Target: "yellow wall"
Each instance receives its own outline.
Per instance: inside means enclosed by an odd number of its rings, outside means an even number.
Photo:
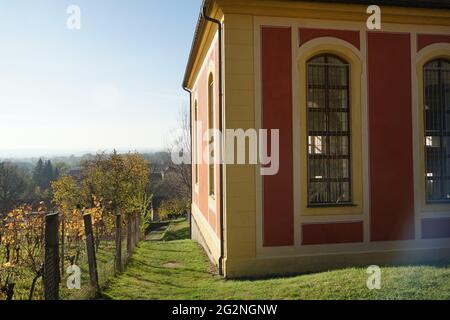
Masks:
[[[303,208],[296,208],[296,216],[295,224],[299,226],[302,222],[333,221],[328,219],[352,219],[364,209],[366,243],[358,245],[332,246],[316,246],[312,248],[299,248],[298,233],[295,247],[261,249],[262,220],[261,215],[262,210],[261,187],[258,167],[253,165],[224,165],[224,187],[225,261],[224,270],[226,275],[235,277],[304,270],[313,271],[328,261],[330,267],[358,261],[366,261],[373,263],[380,261],[391,261],[396,254],[388,250],[419,252],[427,253],[426,248],[439,247],[450,247],[449,241],[436,242],[370,243],[368,239],[369,214],[367,212],[367,201],[363,191],[366,185],[366,172],[364,168],[367,138],[361,128],[365,114],[361,105],[352,116],[353,120],[360,119],[353,131],[361,134],[353,143],[357,153],[353,153],[355,163],[353,171],[357,173],[355,185],[359,187],[354,190],[359,206],[352,208],[351,216],[338,218],[342,212],[328,212],[329,217],[310,218],[318,220],[302,220],[307,216],[316,214],[303,210],[302,215],[297,214]],[[259,27],[259,23],[278,25],[301,26],[353,29],[366,33],[365,23],[367,18],[366,6],[322,4],[288,1],[257,1],[217,0],[224,24],[224,129],[240,129],[259,128],[259,98],[257,84],[260,79],[258,73],[259,52],[256,47]],[[425,33],[442,32],[443,26],[450,26],[450,11],[407,8],[396,8],[382,7],[382,16],[383,22],[389,32],[407,32],[411,28]],[[210,23],[206,35],[202,37],[201,49],[197,54],[196,64],[191,75],[191,83],[194,81],[211,40]],[[365,56],[361,56],[361,61],[354,61],[355,74],[351,76],[355,82],[364,67]],[[353,99],[364,104],[367,97],[363,87],[353,91]],[[344,49],[335,47],[336,53],[344,54],[347,59],[352,55]],[[295,57],[295,66],[298,66],[300,57]],[[344,256],[342,252],[355,252]],[[295,90],[300,91],[302,87],[296,86]],[[305,192],[299,185],[298,191]],[[302,71],[300,66],[299,73],[301,78]],[[214,256],[219,254],[216,248]],[[324,254],[316,256],[319,251]]]
[[[224,14],[243,14],[257,16],[294,18],[327,20],[362,21],[366,21],[368,16],[366,13],[368,5],[321,3],[312,1],[308,2],[304,1],[268,0],[216,0]],[[435,25],[450,26],[449,10],[437,9],[410,8],[382,6],[382,18],[384,23],[418,24],[423,25]]]
[[[224,24],[225,58],[225,124],[227,129],[244,129],[255,128],[254,73],[253,20],[252,16],[247,16],[230,14],[226,16]],[[224,193],[226,209],[225,215],[226,245],[226,258],[225,273],[230,260],[245,258],[252,258],[256,256],[256,214],[255,165],[227,165],[225,172],[225,182]]]

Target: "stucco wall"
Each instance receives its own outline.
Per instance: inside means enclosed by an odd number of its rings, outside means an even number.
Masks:
[[[438,259],[449,256],[450,240],[442,226],[450,222],[450,206],[430,207],[423,204],[423,166],[421,116],[422,104],[420,64],[438,54],[450,57],[450,12],[417,9],[383,8],[383,31],[370,35],[366,26],[367,15],[363,6],[318,4],[299,2],[263,1],[244,5],[234,1],[221,0],[224,26],[224,129],[270,128],[277,125],[277,112],[273,110],[280,103],[287,109],[291,99],[292,115],[285,111],[279,129],[290,131],[291,144],[283,156],[291,157],[293,167],[289,179],[260,177],[258,165],[224,165],[224,190],[225,274],[232,277],[312,271],[341,266]],[[355,206],[318,209],[308,208],[305,199],[306,182],[305,149],[305,80],[304,63],[312,54],[331,52],[351,61],[353,143],[353,161]],[[212,214],[207,192],[207,166],[200,168],[200,185],[194,196],[194,216],[198,238],[208,245],[213,261],[218,259],[220,248],[218,215]],[[206,121],[206,95],[208,67],[218,73],[218,59],[217,42],[212,41],[203,45],[212,54],[206,55],[194,86],[194,99],[198,100],[200,117]],[[398,145],[403,156],[393,160],[391,168],[383,145],[387,144],[391,149],[397,145],[390,138],[383,126],[391,127],[400,120],[400,134],[405,143]],[[271,30],[289,29],[291,37],[272,38],[282,43],[272,53],[263,51],[264,28],[270,36]],[[292,77],[292,97],[283,93],[287,101],[271,100],[276,94],[278,78],[287,80]],[[285,69],[263,64],[272,62],[283,47],[282,66],[286,66],[291,58],[292,75],[278,74]],[[385,64],[377,60],[378,55],[390,57],[385,48],[398,46],[398,57]],[[392,82],[402,82],[401,87],[392,83],[386,88],[383,76],[393,72]],[[396,97],[395,89],[402,98],[397,109],[389,96]],[[265,87],[264,78],[277,78],[269,90]],[[391,41],[392,34],[401,34],[402,41]],[[399,204],[394,201],[404,190],[406,195]],[[371,45],[377,45],[372,57],[368,51]],[[395,172],[401,172],[402,179],[395,180]],[[371,166],[379,156],[384,160]],[[265,122],[264,113],[270,117]],[[218,201],[213,207],[218,211]],[[371,68],[377,71],[370,75]],[[389,95],[383,97],[385,89]],[[376,204],[370,203],[376,197]]]
[[[265,124],[263,113],[269,111],[264,109],[264,62],[263,29],[289,28],[292,33],[292,50],[284,59],[292,59],[292,102],[293,114],[282,113],[293,122],[293,128],[283,125],[283,129],[293,130],[292,155],[294,162],[294,182],[282,183],[286,179],[273,186],[277,192],[264,192],[271,180],[260,176],[257,166],[226,165],[225,174],[225,222],[226,258],[225,271],[228,276],[238,277],[242,276],[307,271],[355,263],[366,264],[398,261],[407,263],[423,259],[433,260],[448,255],[449,249],[450,241],[441,236],[429,241],[422,239],[429,236],[429,227],[422,233],[422,218],[414,204],[422,194],[413,194],[421,175],[413,166],[417,163],[418,138],[416,124],[419,105],[412,88],[413,77],[409,73],[415,71],[417,42],[430,44],[430,38],[417,37],[420,33],[439,34],[430,37],[438,41],[447,40],[445,33],[450,34],[449,27],[394,24],[388,24],[379,36],[387,47],[390,43],[390,35],[397,31],[405,35],[412,47],[396,42],[404,61],[400,64],[394,60],[386,64],[379,64],[369,59],[368,44],[372,42],[364,21],[360,23],[341,21],[267,17],[225,13],[225,116],[226,128],[256,129],[272,126],[271,120]],[[339,54],[352,56],[355,61],[353,79],[352,103],[356,111],[352,116],[355,123],[354,155],[356,178],[354,182],[357,205],[353,207],[331,208],[322,212],[302,207],[302,171],[297,165],[304,162],[303,155],[298,155],[299,147],[303,145],[297,135],[304,130],[301,125],[301,88],[304,84],[301,67],[298,63],[302,55],[313,51],[318,42],[317,51],[329,49]],[[394,144],[394,140],[383,140],[386,122],[376,123],[378,118],[389,117],[393,114],[403,119],[398,128],[406,142],[398,147],[405,159],[397,159],[387,171],[369,167],[379,152],[385,157],[389,157],[382,149],[383,144]],[[392,103],[370,100],[369,73],[370,68],[377,68],[371,81],[384,82],[382,74],[394,72],[403,84],[399,87],[391,85],[389,90],[399,90],[398,95],[412,98],[402,100],[402,108],[386,110],[379,106]],[[276,221],[289,221],[281,218],[286,206],[284,195],[293,191],[292,205],[294,209],[289,226],[282,226]],[[377,234],[384,234],[382,226],[374,225],[373,221],[387,223],[385,230],[390,230],[390,236],[382,241],[377,241]],[[377,200],[377,207],[372,206],[370,201],[375,191],[380,190],[389,201]],[[395,199],[402,191],[407,192],[406,202],[386,208],[387,203],[395,203]],[[391,184],[394,172],[404,172],[407,179],[399,179],[401,186]],[[279,211],[276,206],[266,207],[269,201],[279,204]],[[293,243],[278,241],[292,236]],[[266,91],[270,99],[277,93]],[[383,52],[383,44],[378,43],[377,48]],[[380,147],[370,149],[370,142]],[[370,179],[369,175],[375,176],[381,180]],[[427,228],[433,223],[425,220]],[[402,72],[401,67],[406,68],[408,72]],[[446,211],[445,217],[450,215],[450,210]],[[417,146],[410,147],[414,140]],[[394,188],[389,194],[384,191]],[[378,113],[385,110],[383,116]],[[276,112],[271,117],[277,117]]]
[[[195,222],[196,228],[201,232],[202,236],[196,232],[193,235],[194,239],[198,240],[202,245],[206,245],[212,260],[217,265],[220,255],[220,230],[219,223],[220,195],[219,190],[220,186],[219,165],[215,163],[215,197],[209,196],[209,158],[204,155],[209,153],[208,140],[205,135],[208,129],[208,91],[210,76],[212,75],[214,86],[213,100],[214,118],[214,128],[219,129],[219,62],[218,31],[211,30],[210,36],[203,49],[205,56],[199,63],[199,67],[192,91],[192,118],[195,122],[195,107],[197,107],[197,119],[199,127],[193,125],[193,129],[197,131],[197,141],[195,142],[193,168],[193,200],[192,211]],[[195,178],[196,166],[198,166],[198,183],[196,183]],[[216,140],[215,151],[217,156],[218,145],[219,141]]]
[[[255,128],[254,73],[253,28],[253,17],[249,16],[231,14],[226,16],[224,24],[225,54],[225,121],[227,129],[244,129]],[[227,164],[225,172],[225,182],[224,191],[226,211],[225,216],[225,226],[226,252],[227,262],[225,266],[225,273],[229,261],[244,258],[252,258],[256,256],[256,202],[255,177],[256,167],[252,165],[233,165]]]

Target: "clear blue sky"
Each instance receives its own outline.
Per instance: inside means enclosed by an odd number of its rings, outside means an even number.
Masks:
[[[202,0],[175,0],[171,1],[153,0],[16,0],[12,1],[0,0],[0,156],[22,155],[24,151],[37,153],[52,150],[96,150],[114,148],[144,149],[164,148],[167,138],[176,127],[179,109],[188,105],[188,95],[180,88]],[[65,25],[69,16],[66,12],[67,7],[73,4],[81,7],[81,30],[70,31]]]

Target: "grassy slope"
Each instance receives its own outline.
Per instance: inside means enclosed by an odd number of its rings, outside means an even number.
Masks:
[[[186,240],[177,240],[169,242],[144,242],[136,252],[126,272],[118,277],[113,279],[104,293],[104,298],[117,299],[240,299],[246,300],[257,299],[442,299],[450,299],[450,265],[431,266],[393,267],[383,268],[383,278],[382,289],[378,291],[369,291],[366,286],[368,276],[365,269],[359,269],[355,268],[315,274],[263,280],[225,280],[211,274],[209,265],[199,246],[194,242]],[[171,239],[186,235],[186,225],[177,224],[170,229],[166,236]]]
[[[167,230],[162,239],[164,241],[171,241],[178,240],[187,239],[190,237],[189,226],[187,221],[183,219],[180,219],[175,221],[171,223]]]

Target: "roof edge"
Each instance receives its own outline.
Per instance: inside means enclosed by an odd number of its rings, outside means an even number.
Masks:
[[[414,0],[416,1],[408,0],[382,0],[384,1],[376,0],[314,0],[314,2],[329,3],[337,4],[335,3],[346,4],[373,5],[400,7],[425,8],[432,9],[450,9],[450,0]],[[290,0],[293,1],[310,2],[310,0]]]
[[[314,0],[314,2],[337,4],[373,5],[397,7],[402,7],[434,9],[450,9],[450,0],[418,0],[414,1],[410,0],[386,0],[382,1],[378,0]],[[203,16],[203,8],[206,7],[206,11],[209,12],[213,3],[213,0],[203,0],[200,8],[200,12],[192,43],[186,68],[182,85],[184,88],[188,89],[189,80],[195,61],[195,53],[200,45],[200,38],[203,30],[207,23]],[[288,1],[309,2],[313,2],[313,0],[286,0]]]
[[[191,47],[188,60],[182,85],[184,88],[188,88],[188,84],[191,71],[195,62],[195,57],[194,52],[196,52],[200,44],[199,39],[201,35],[201,31],[206,27],[206,21],[203,16],[203,8],[206,8],[207,13],[210,9],[212,4],[212,0],[203,0],[200,8],[200,12]]]

